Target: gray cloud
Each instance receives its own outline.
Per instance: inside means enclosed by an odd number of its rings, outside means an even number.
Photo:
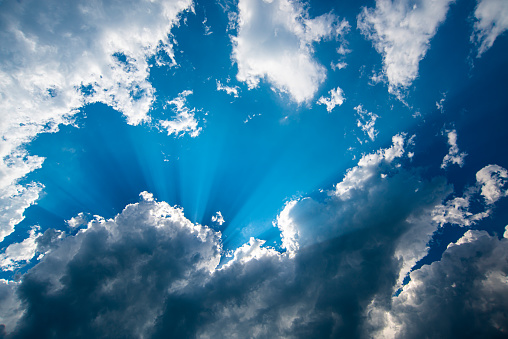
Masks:
[[[236,250],[233,260],[220,267],[221,241],[220,234],[186,219],[182,210],[154,200],[150,194],[143,192],[140,203],[129,205],[113,220],[97,218],[72,237],[48,231],[38,239],[39,250],[47,251],[40,263],[26,273],[18,284],[2,285],[3,297],[11,306],[0,310],[12,319],[6,324],[7,338],[100,338],[104,337],[141,338],[243,338],[247,336],[259,338],[287,337],[292,338],[371,337],[389,334],[393,326],[401,337],[450,336],[450,327],[446,327],[445,312],[454,312],[451,324],[468,321],[470,333],[502,335],[504,329],[503,298],[506,294],[506,240],[499,240],[481,232],[470,232],[456,245],[449,248],[441,261],[412,272],[410,282],[398,297],[393,297],[394,291],[400,287],[400,280],[427,251],[427,242],[440,223],[433,221],[433,212],[452,191],[444,178],[426,180],[404,166],[405,142],[403,135],[397,135],[391,147],[364,156],[324,198],[310,197],[293,203],[286,216],[299,236],[293,238],[285,253],[266,247],[263,240],[255,239]],[[442,307],[437,327],[429,329],[437,307]],[[482,330],[484,320],[490,323],[488,329]]]

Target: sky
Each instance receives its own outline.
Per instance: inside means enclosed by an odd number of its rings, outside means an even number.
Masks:
[[[504,338],[508,336],[508,159],[508,116],[508,2],[503,0],[379,0],[372,1],[276,0],[142,0],[112,1],[3,0],[0,7],[0,338]]]

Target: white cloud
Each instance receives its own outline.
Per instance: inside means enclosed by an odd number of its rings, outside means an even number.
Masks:
[[[229,95],[233,95],[236,99],[238,96],[239,87],[237,86],[232,87],[232,86],[223,85],[218,79],[216,82],[218,91],[224,91]]]
[[[362,105],[359,105],[354,108],[359,116],[359,119],[357,119],[357,126],[361,128],[364,133],[366,133],[373,142],[378,133],[375,129],[375,122],[379,116],[364,109]]]
[[[24,218],[23,214],[26,208],[33,204],[38,198],[43,186],[39,184],[33,183],[32,184],[25,186],[10,184],[0,190],[1,194],[0,195],[0,242],[4,240],[5,237],[13,232],[16,224],[22,221]]]
[[[33,227],[29,233],[29,237],[19,243],[13,243],[8,246],[4,252],[0,254],[0,266],[2,270],[7,271],[11,271],[19,267],[24,263],[28,262],[35,256],[37,248],[37,244],[36,242],[37,238],[41,236],[41,233],[37,232],[39,228]]]
[[[41,166],[43,159],[27,155],[22,146],[29,142],[40,132],[57,132],[58,125],[72,123],[72,117],[85,103],[100,102],[109,105],[124,114],[130,124],[138,124],[149,119],[148,112],[154,99],[154,90],[148,80],[149,70],[147,60],[161,51],[165,52],[171,63],[175,62],[169,36],[172,27],[177,24],[179,13],[191,7],[191,0],[173,1],[154,1],[134,0],[120,3],[75,1],[63,5],[58,0],[30,1],[21,2],[9,0],[1,2],[0,19],[0,38],[2,42],[0,53],[0,153],[0,197],[2,209],[16,210],[17,217],[10,212],[9,221],[21,219],[23,211],[17,208],[21,199],[26,207],[35,201],[33,188],[27,187],[24,198],[18,193],[25,189],[16,186],[16,182],[28,173]],[[12,232],[12,223],[3,221],[0,225],[1,238]],[[12,200],[15,205],[7,204]]]
[[[225,219],[223,217],[221,212],[219,211],[217,211],[216,214],[211,217],[211,221],[216,223],[222,226],[225,221]]]
[[[258,260],[266,256],[280,257],[280,253],[273,248],[261,247],[267,242],[264,240],[256,239],[251,237],[248,242],[235,250],[234,253],[233,259],[225,265],[224,265],[222,269],[226,269],[238,262],[244,264],[252,260]]]
[[[445,19],[449,7],[453,0],[431,1],[385,0],[377,0],[375,9],[364,8],[358,16],[357,26],[365,36],[373,42],[375,48],[383,57],[383,74],[389,85],[389,91],[400,96],[402,91],[409,87],[418,75],[418,67],[420,60],[424,58],[429,46],[430,41],[436,33],[439,26]]]
[[[492,204],[501,198],[508,196],[508,171],[504,168],[500,166],[496,165],[488,165],[477,172],[476,177],[478,185],[480,186],[481,194],[486,200],[487,204]]]
[[[504,33],[508,28],[508,2],[504,0],[478,0],[478,4],[474,13],[476,20],[474,27],[474,32],[471,37],[471,41],[479,44],[477,57],[479,57],[491,47],[498,36]]]
[[[345,100],[343,90],[339,87],[335,88],[337,89],[333,89],[328,92],[329,96],[330,97],[325,97],[323,96],[318,99],[317,104],[324,105],[326,105],[326,108],[329,113],[337,106],[341,106]]]
[[[333,38],[344,33],[348,26],[347,22],[338,23],[338,19],[333,14],[327,14],[311,19],[301,3],[297,1],[293,2],[286,0],[241,0],[238,4],[239,12],[238,19],[238,35],[232,38],[233,44],[233,51],[232,58],[238,65],[237,80],[247,83],[249,89],[257,87],[261,79],[265,79],[277,90],[288,93],[295,102],[300,103],[311,100],[326,77],[326,69],[313,58],[313,49],[312,44],[326,38]]]
[[[371,202],[364,202],[365,196],[371,187],[388,185],[387,178],[383,178],[381,174],[398,171],[395,159],[403,157],[404,151],[405,135],[399,134],[393,137],[393,144],[390,148],[378,150],[377,152],[365,155],[359,160],[358,165],[348,170],[342,181],[335,185],[334,190],[326,191],[327,199],[322,203],[308,197],[287,202],[284,208],[278,216],[274,225],[281,230],[282,247],[290,253],[297,251],[301,246],[307,246],[327,240],[331,237],[346,233],[356,229],[368,227],[367,223],[359,222],[362,217],[358,216],[358,220],[351,221],[349,213],[361,215],[361,210],[368,209]],[[396,180],[390,180],[395,185]],[[354,211],[357,207],[359,211]]]
[[[347,171],[347,172],[343,180],[335,186],[335,190],[334,195],[343,200],[351,199],[351,194],[356,190],[361,190],[365,187],[366,183],[378,174],[379,169],[379,165],[383,162],[391,163],[396,158],[402,157],[405,151],[404,148],[405,134],[396,134],[392,139],[393,144],[390,148],[378,150],[377,152],[365,155],[360,159],[357,166]]]
[[[450,147],[448,152],[443,159],[441,166],[442,169],[444,169],[450,164],[457,164],[461,168],[464,164],[464,160],[467,155],[465,152],[459,153],[459,149],[457,143],[457,134],[456,130],[450,130],[452,131],[447,131],[448,143]]]
[[[89,215],[82,212],[79,213],[74,217],[67,221],[66,222],[69,227],[69,228],[74,229],[83,226],[87,225],[90,220],[90,216]]]
[[[194,92],[187,90],[179,94],[178,97],[168,102],[164,107],[165,108],[169,105],[174,106],[173,112],[176,113],[175,117],[171,120],[160,120],[159,123],[162,128],[167,130],[168,135],[174,134],[178,137],[183,136],[186,132],[192,137],[197,137],[203,128],[198,127],[198,122],[195,117],[196,108],[189,109],[186,105],[186,97]]]
[[[471,226],[492,214],[492,205],[501,198],[508,196],[508,188],[506,184],[508,177],[508,171],[500,166],[496,165],[488,165],[481,169],[476,174],[476,184],[468,188],[464,193],[462,197],[455,197],[447,201],[443,204],[437,205],[432,214],[432,220],[441,226],[447,223],[463,226]],[[471,201],[474,201],[479,195],[483,196],[486,203],[483,211],[478,211],[474,213],[470,211]]]

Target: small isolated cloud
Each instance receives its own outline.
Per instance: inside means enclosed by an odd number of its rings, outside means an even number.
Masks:
[[[239,14],[237,18],[238,34],[232,38],[233,44],[232,58],[238,65],[237,80],[247,83],[249,89],[257,87],[262,79],[266,80],[277,90],[288,93],[295,102],[302,103],[311,100],[326,77],[326,69],[313,58],[314,50],[312,44],[321,40],[335,38],[344,33],[347,21],[339,22],[337,17],[330,13],[311,19],[308,14],[303,4],[297,1],[279,0],[268,1],[260,0],[242,0],[238,2]]]
[[[220,225],[221,227],[225,220],[223,217],[221,212],[219,211],[218,210],[214,216],[212,216],[211,221]]]
[[[442,113],[444,113],[444,103],[446,99],[446,93],[442,93],[443,97],[438,101],[434,104],[436,104],[436,108]]]
[[[431,1],[383,0],[377,0],[375,9],[364,7],[357,19],[358,27],[367,38],[372,41],[375,48],[383,57],[383,75],[388,83],[389,92],[400,96],[405,89],[411,85],[418,75],[419,62],[423,59],[429,47],[431,38],[435,35],[440,24],[444,21],[449,7],[453,0]]]
[[[337,89],[333,89],[328,92],[329,96],[330,97],[325,97],[323,96],[318,99],[317,104],[324,105],[326,105],[326,108],[329,113],[337,106],[341,106],[345,100],[344,94],[343,90],[339,87],[335,88]]]
[[[375,122],[379,116],[364,109],[361,104],[353,108],[356,110],[358,117],[357,121],[357,125],[373,142],[377,136],[378,132],[375,128]]]
[[[450,164],[455,164],[461,167],[464,165],[464,160],[467,155],[468,154],[464,152],[460,153],[457,143],[457,134],[456,130],[450,130],[452,131],[447,131],[448,143],[450,147],[448,152],[443,159],[441,166],[442,169],[444,169]]]
[[[217,87],[217,91],[225,91],[228,95],[232,95],[236,98],[238,97],[239,87],[237,86],[232,87],[230,86],[224,85],[218,80],[216,81]]]
[[[474,26],[474,31],[471,37],[471,41],[479,45],[477,57],[481,57],[483,53],[487,51],[491,47],[498,36],[508,30],[508,2],[504,0],[478,0],[478,4],[475,10],[474,15],[476,20]]]
[[[160,120],[159,124],[163,129],[167,130],[168,135],[174,134],[175,136],[180,137],[187,133],[193,138],[198,136],[203,128],[198,127],[198,122],[195,117],[196,108],[191,109],[187,107],[186,97],[194,92],[187,90],[179,94],[177,98],[167,102],[164,108],[168,106],[173,106],[173,112],[176,114],[172,120]]]

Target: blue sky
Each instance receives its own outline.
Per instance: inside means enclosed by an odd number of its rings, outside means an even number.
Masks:
[[[1,140],[0,187],[0,323],[4,324],[0,337],[150,337],[312,337],[371,337],[382,338],[507,336],[507,325],[508,223],[508,160],[506,153],[508,50],[508,5],[501,0],[327,2],[323,1],[249,0],[206,2],[195,1],[61,2],[45,0],[0,3]]]

